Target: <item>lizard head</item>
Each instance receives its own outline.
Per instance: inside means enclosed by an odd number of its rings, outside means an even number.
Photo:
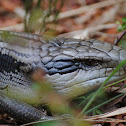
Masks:
[[[126,51],[122,49],[119,47],[100,41],[92,39],[88,40],[68,39],[55,39],[50,42],[54,45],[53,47],[49,47],[48,54],[48,58],[43,57],[41,60],[43,62],[44,66],[46,69],[47,73],[46,77],[51,81],[53,88],[57,90],[59,93],[71,98],[84,94],[94,89],[99,87],[107,78],[113,71],[120,62],[126,59]],[[116,81],[122,78],[126,77],[126,72],[125,68],[126,66],[124,66],[117,72],[115,74],[108,82],[110,83],[114,81]]]

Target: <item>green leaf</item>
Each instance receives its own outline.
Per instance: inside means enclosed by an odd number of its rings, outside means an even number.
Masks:
[[[124,40],[120,40],[119,44],[121,47],[122,48],[126,50],[126,39]]]
[[[126,23],[126,17],[124,18],[122,18],[122,22]],[[125,23],[125,25],[126,25],[126,24]]]

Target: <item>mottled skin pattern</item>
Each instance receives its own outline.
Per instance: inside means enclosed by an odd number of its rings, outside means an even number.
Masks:
[[[1,92],[0,101],[0,108],[13,117],[23,122],[28,122],[35,121],[41,119],[48,119],[51,117],[44,116],[42,112],[31,106],[35,104],[39,104],[41,100],[42,96],[39,96],[35,89],[32,88],[33,80],[32,82],[31,75],[37,67],[41,69],[47,74],[43,77],[52,83],[52,88],[62,95],[67,96],[67,98],[73,98],[86,93],[96,88],[102,84],[118,64],[122,61],[126,59],[126,51],[116,46],[97,40],[92,39],[86,40],[75,39],[69,38],[54,38],[48,41],[41,36],[37,35],[23,33],[11,32],[7,32],[8,37],[5,37],[6,32],[1,31],[0,32],[0,94]],[[125,71],[126,66],[124,66],[111,78],[109,82],[115,81],[119,79],[124,78],[126,70]],[[22,45],[7,44],[10,43],[18,43],[18,40]],[[21,111],[17,111],[17,108],[15,108],[15,105],[20,107]],[[20,119],[22,116],[22,114],[24,118]]]

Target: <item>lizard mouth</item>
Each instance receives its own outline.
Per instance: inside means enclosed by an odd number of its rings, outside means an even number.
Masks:
[[[108,77],[102,77],[100,78],[94,79],[79,83],[74,85],[70,87],[67,87],[63,89],[59,89],[58,92],[63,95],[69,98],[73,98],[77,97],[81,95],[83,95],[95,89],[96,89],[101,86]],[[112,83],[121,79],[124,79],[126,77],[125,75],[123,76],[115,76],[111,77],[109,81],[106,83],[108,84]]]
[[[52,87],[59,93],[69,98],[72,98],[77,97],[84,94],[97,88],[102,84],[104,83],[104,82],[112,72],[115,69],[113,68],[102,68],[104,69],[93,70],[83,71],[85,70],[80,70],[67,74],[63,75],[57,74],[51,76]],[[122,68],[117,72],[116,72],[114,76],[111,77],[107,83],[107,84],[110,83],[117,81],[126,77],[126,73],[124,68]]]

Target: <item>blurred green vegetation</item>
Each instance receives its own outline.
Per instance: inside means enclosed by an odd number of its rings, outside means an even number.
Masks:
[[[56,20],[57,18],[65,2],[66,1],[58,0],[37,0],[37,1],[35,4],[33,0],[26,0],[24,1],[25,3],[25,9],[26,13],[25,18],[24,24],[25,22],[25,32],[29,32],[33,33],[42,34],[50,36],[55,36],[56,32],[55,34]],[[49,24],[50,19],[51,21]],[[51,15],[51,19],[50,17]],[[49,25],[49,29],[48,27]]]
[[[122,18],[122,20],[120,21],[116,21],[116,22],[118,25],[118,29],[116,30],[121,31],[122,31],[126,30],[126,18]]]
[[[119,32],[124,32],[122,33],[123,35],[123,36],[119,42],[119,46],[123,48],[124,49],[126,49],[126,18],[122,18],[122,20],[120,21],[115,22],[118,24],[118,28],[117,29]]]

